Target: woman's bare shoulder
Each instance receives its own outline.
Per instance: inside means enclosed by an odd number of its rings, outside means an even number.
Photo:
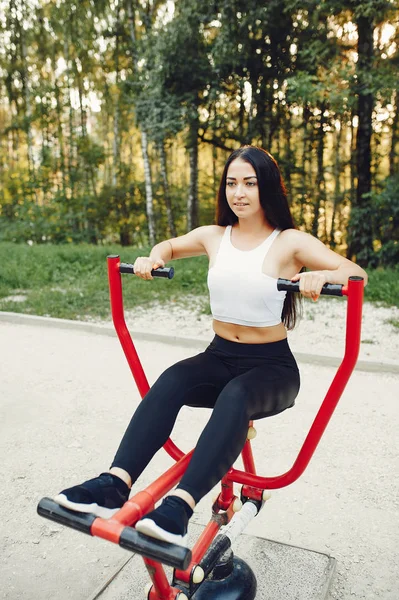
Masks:
[[[224,226],[214,225],[206,225],[208,226],[203,226],[202,229],[204,230],[204,234],[210,237],[213,237],[223,235],[224,232],[226,228]]]
[[[226,228],[224,226],[214,225],[203,226],[203,232],[202,232],[204,247],[206,248],[208,256],[211,256],[216,248],[219,246],[220,242]]]
[[[171,245],[174,259],[179,258],[184,258],[192,256],[198,256],[204,254],[210,255],[214,246],[218,243],[222,236],[224,228],[217,225],[210,225],[206,226],[201,226],[194,229],[183,235],[168,240]]]
[[[279,236],[280,240],[293,246],[300,246],[304,244],[309,243],[309,241],[314,240],[317,242],[317,238],[315,238],[311,235],[298,229],[291,228],[281,231]]]

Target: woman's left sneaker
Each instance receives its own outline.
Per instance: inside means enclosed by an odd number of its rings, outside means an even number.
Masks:
[[[64,507],[74,511],[93,514],[106,519],[111,517],[120,510],[129,497],[130,490],[126,483],[121,479],[109,473],[103,473],[97,477],[89,480],[79,485],[63,490],[53,498],[55,502]]]
[[[160,506],[146,515],[144,518],[137,522],[135,527],[137,531],[151,537],[167,542],[184,546],[187,546],[187,530],[189,518],[191,518],[193,511],[189,505],[184,500],[177,496],[172,495],[165,498]]]

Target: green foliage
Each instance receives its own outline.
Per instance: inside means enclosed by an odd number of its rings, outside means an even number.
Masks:
[[[369,269],[368,272],[369,280],[365,290],[365,301],[376,302],[384,306],[395,306],[399,308],[399,267],[394,268],[385,268]]]
[[[342,247],[346,241],[347,211],[355,197],[356,173],[353,125],[359,94],[373,94],[375,107],[371,153],[375,182],[386,177],[388,147],[394,136],[396,104],[392,100],[398,79],[398,46],[387,40],[382,29],[374,31],[374,54],[366,68],[359,68],[363,52],[356,63],[354,28],[366,19],[371,29],[391,20],[397,3],[389,0],[300,0],[217,0],[211,3],[182,0],[172,4],[162,0],[147,2],[92,0],[30,3],[5,2],[0,25],[0,183],[0,240],[67,243],[120,241],[124,244],[144,244],[147,238],[146,197],[139,131],[143,128],[148,135],[157,237],[164,238],[168,231],[158,148],[165,143],[170,193],[178,231],[184,231],[189,166],[180,149],[195,145],[198,136],[206,142],[200,146],[199,162],[205,170],[210,164],[209,143],[218,149],[217,170],[221,168],[225,152],[245,142],[263,145],[278,158],[302,225],[309,226],[312,216],[324,239],[331,237],[330,223],[333,201]],[[363,263],[389,265],[397,261],[397,234],[392,235],[396,188],[389,189],[380,200],[354,210],[350,234],[363,244],[358,253]],[[200,173],[199,192],[201,223],[213,220],[213,196]],[[338,121],[342,131],[340,149],[333,148]],[[373,223],[375,249],[366,230]],[[394,147],[390,157],[390,168],[397,160]],[[377,209],[385,216],[381,220],[370,214]],[[321,168],[316,153],[323,146]]]
[[[203,9],[200,5],[189,0],[181,0],[176,6],[175,18],[167,26],[163,34],[159,35],[159,49],[163,64],[162,77],[165,88],[183,101],[193,101],[209,82],[211,74],[211,67],[207,50],[207,43],[201,25]]]
[[[374,267],[378,266],[391,267],[399,264],[399,175],[397,174],[386,180],[384,190],[379,193],[372,193],[364,196],[367,201],[361,206],[352,207],[349,234],[349,242],[356,240],[357,245],[360,249],[356,256],[356,261],[365,266]],[[374,239],[374,248],[370,244],[370,239]]]
[[[354,258],[357,263],[364,267],[376,267],[378,263],[378,258],[371,244],[372,236],[374,213],[374,209],[370,201],[364,204],[365,205],[352,207],[350,218],[350,225],[348,229],[348,240],[349,244],[355,246],[356,249]]]
[[[393,266],[399,264],[399,174],[397,174],[387,179],[385,189],[379,194],[373,194],[373,204],[374,212],[373,217],[376,239],[380,242],[381,246],[377,253],[380,266]]]

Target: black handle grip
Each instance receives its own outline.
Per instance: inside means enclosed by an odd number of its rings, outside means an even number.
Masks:
[[[69,510],[61,506],[52,499],[45,497],[39,503],[37,509],[38,514],[43,517],[82,532],[91,535],[91,527],[96,517],[95,515],[91,514],[81,513]]]
[[[278,291],[299,292],[299,281],[295,282],[285,279],[278,278],[277,283],[277,287]],[[341,284],[335,284],[327,283],[323,285],[321,292],[322,295],[339,296],[343,296],[342,291],[344,286]]]
[[[161,277],[165,278],[172,279],[174,275],[174,267],[161,267],[151,271],[151,275],[154,277]],[[120,263],[119,269],[120,273],[125,273],[134,274],[134,268],[133,264],[125,263]]]
[[[123,530],[119,540],[119,544],[122,548],[130,550],[144,556],[160,562],[164,564],[180,570],[185,570],[190,563],[192,557],[190,549],[182,546],[162,541],[142,534],[131,527],[126,526]]]
[[[190,563],[192,557],[190,549],[182,546],[169,543],[155,539],[140,533],[133,528],[126,526],[122,532],[119,541],[119,546],[160,562],[177,569],[185,570]],[[97,517],[92,514],[81,513],[69,510],[61,506],[52,499],[46,497],[40,500],[37,509],[38,514],[43,517],[84,533],[91,535],[91,528],[93,523]]]

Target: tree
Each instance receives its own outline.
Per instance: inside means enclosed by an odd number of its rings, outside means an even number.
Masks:
[[[272,0],[267,3],[254,0],[217,0],[209,4],[185,0],[170,3],[165,0],[81,0],[47,0],[41,4],[8,0],[0,17],[0,238],[5,239],[63,242],[98,242],[119,240],[122,244],[146,243],[181,232],[213,217],[217,180],[227,153],[243,143],[263,144],[277,159],[289,188],[292,208],[300,226],[316,234],[340,251],[346,251],[348,218],[350,214],[350,255],[370,264],[394,254],[381,252],[380,245],[390,245],[375,212],[381,197],[387,210],[395,211],[392,201],[396,188],[385,180],[396,173],[398,161],[398,62],[397,21],[393,17],[394,0],[322,0]]]
[[[158,52],[161,63],[158,73],[158,86],[174,98],[173,106],[180,106],[187,129],[185,143],[189,157],[190,178],[187,205],[187,231],[199,225],[198,194],[198,144],[200,121],[200,116],[199,112],[204,93],[212,78],[212,70],[207,49],[207,41],[204,35],[204,27],[202,23],[202,16],[206,18],[207,11],[205,6],[205,12],[195,3],[196,11],[192,0],[181,0],[176,6],[175,17],[159,36]]]
[[[375,71],[374,46],[374,31],[377,23],[381,22],[392,7],[391,3],[386,0],[368,0],[364,2],[356,2],[352,0],[342,6],[341,10],[351,9],[353,17],[357,30],[357,53],[358,57],[354,82],[354,89],[357,99],[357,112],[358,122],[356,142],[356,155],[357,189],[352,207],[349,225],[349,240],[347,254],[349,258],[354,258],[362,267],[374,263],[373,235],[371,213],[371,146],[373,126],[372,119],[376,93],[375,83],[373,79]]]

